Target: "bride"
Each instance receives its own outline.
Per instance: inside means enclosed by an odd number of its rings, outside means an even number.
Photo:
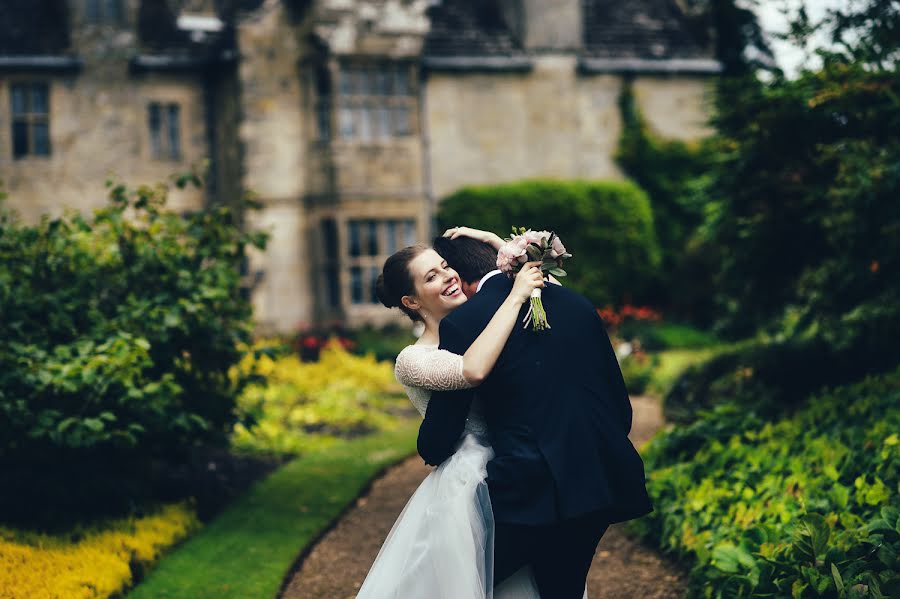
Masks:
[[[493,456],[481,405],[476,397],[455,454],[431,472],[418,487],[395,522],[358,593],[357,599],[492,599],[535,599],[540,598],[530,568],[523,568],[493,589],[493,546],[494,524],[486,480],[486,464]],[[489,375],[518,319],[522,305],[529,300],[532,290],[545,285],[537,262],[527,264],[516,277],[512,290],[479,337],[462,357],[439,348],[439,326],[441,319],[467,300],[459,276],[435,250],[420,244],[402,249],[387,259],[377,283],[377,296],[387,308],[397,307],[413,320],[424,323],[424,332],[416,343],[403,349],[396,359],[395,374],[418,411],[424,416],[432,390],[464,389],[479,385]],[[462,227],[446,231],[445,236],[470,236],[499,248],[504,241],[492,233]]]

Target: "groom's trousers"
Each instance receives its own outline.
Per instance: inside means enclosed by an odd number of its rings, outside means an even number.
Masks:
[[[601,512],[593,512],[588,514],[549,525],[533,526],[498,522],[495,526],[494,567],[494,578],[495,586],[527,564],[531,564],[542,599],[582,599],[585,582],[596,548],[609,525],[609,518]]]

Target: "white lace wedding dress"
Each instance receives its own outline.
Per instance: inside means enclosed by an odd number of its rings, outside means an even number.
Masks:
[[[360,590],[357,599],[539,599],[539,594],[529,567],[521,569],[493,590],[493,555],[494,523],[486,481],[486,465],[494,454],[487,440],[487,428],[477,396],[470,410],[463,436],[454,455],[428,474],[412,496],[395,522]],[[424,416],[432,390],[448,390],[472,387],[464,378],[462,356],[438,349],[438,345],[417,344],[406,347],[398,356],[394,373],[418,411]]]

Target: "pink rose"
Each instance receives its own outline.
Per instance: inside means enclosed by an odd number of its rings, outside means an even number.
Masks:
[[[550,233],[546,231],[537,231],[529,230],[525,232],[524,236],[528,244],[533,243],[538,245],[542,245],[542,240],[549,239]]]
[[[552,258],[557,258],[567,253],[565,247],[558,236],[553,239],[550,253]]]

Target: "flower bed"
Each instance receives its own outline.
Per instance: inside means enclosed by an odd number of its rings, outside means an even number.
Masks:
[[[200,525],[193,507],[186,502],[164,506],[152,514],[117,520],[87,528],[79,527],[62,534],[45,534],[0,528],[0,586],[4,597],[36,599],[77,598],[104,598],[130,587],[143,570],[158,559],[162,551],[186,537]]]

